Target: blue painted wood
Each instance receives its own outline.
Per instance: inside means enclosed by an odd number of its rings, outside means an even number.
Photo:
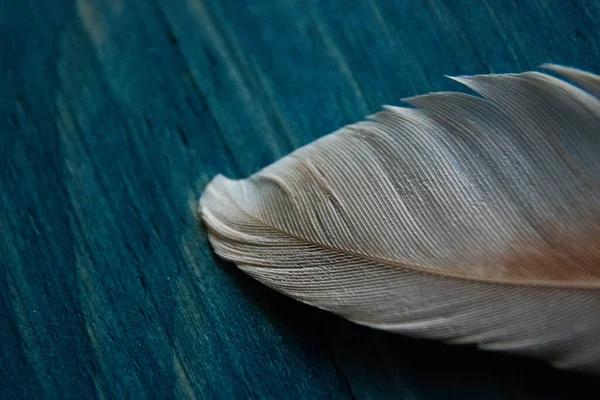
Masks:
[[[204,187],[216,173],[244,177],[304,144],[405,97],[434,90],[464,90],[442,75],[520,71],[553,61],[596,71],[600,60],[599,36],[600,2],[587,0],[503,1],[435,0],[421,1],[329,0],[226,1],[212,0],[6,0],[0,3],[0,258],[0,398],[150,398],[463,399],[467,398],[512,399],[584,398],[599,382],[589,377],[555,371],[542,363],[391,335],[360,327],[276,294],[214,257],[193,211]]]

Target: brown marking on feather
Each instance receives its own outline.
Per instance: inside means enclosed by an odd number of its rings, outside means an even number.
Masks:
[[[539,230],[541,238],[515,244],[514,250],[504,256],[501,260],[502,277],[511,281],[543,282],[564,285],[572,284],[577,285],[600,285],[600,217],[588,218],[579,220],[583,222],[582,226],[565,228],[564,227],[546,226]]]

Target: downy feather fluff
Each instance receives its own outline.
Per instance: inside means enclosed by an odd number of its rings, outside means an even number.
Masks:
[[[341,129],[299,149],[244,180],[232,180],[216,176],[201,196],[199,209],[216,253],[264,284],[295,299],[339,315],[358,324],[417,337],[437,339],[453,343],[476,343],[482,348],[546,359],[557,367],[600,373],[600,104],[600,76],[558,65],[543,65],[579,86],[540,72],[453,77],[479,95],[441,92],[404,99],[408,107],[388,107],[365,120]]]

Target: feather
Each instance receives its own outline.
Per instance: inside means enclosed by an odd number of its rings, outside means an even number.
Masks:
[[[299,301],[332,312],[358,324],[415,337],[436,339],[451,343],[473,343],[482,348],[544,359],[559,368],[600,374],[600,104],[600,77],[565,66],[542,65],[579,86],[542,72],[452,77],[478,94],[438,92],[405,99],[406,107],[387,106],[376,114],[316,140],[243,180],[231,180],[219,175],[207,187],[200,200],[199,209],[215,252],[264,284]]]

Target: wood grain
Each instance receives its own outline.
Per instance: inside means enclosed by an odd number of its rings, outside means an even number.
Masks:
[[[498,1],[440,0],[417,1],[401,0],[273,0],[269,1],[199,0],[6,0],[0,3],[0,274],[0,399],[36,398],[361,399],[514,399],[583,398],[599,385],[593,378],[556,371],[540,363],[391,335],[359,327],[276,294],[214,257],[194,210],[203,188],[216,173],[243,178],[304,144],[380,109],[382,104],[397,104],[401,98],[436,90],[464,90],[443,75],[522,71],[550,61],[600,72],[600,2],[589,0]]]

